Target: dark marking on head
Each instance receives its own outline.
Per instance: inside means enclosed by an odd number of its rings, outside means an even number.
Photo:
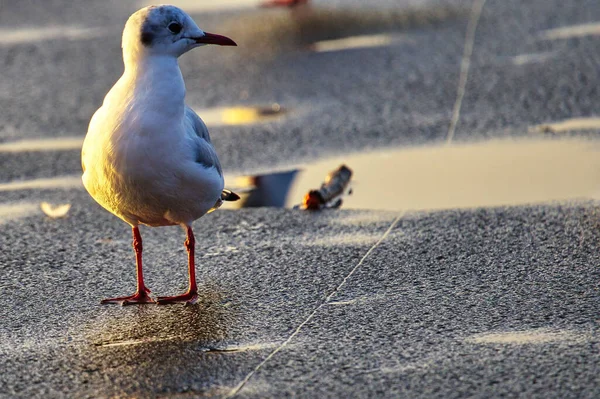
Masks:
[[[164,33],[166,33],[167,26],[169,23],[176,22],[182,26],[182,21],[179,21],[180,17],[180,10],[172,6],[156,6],[154,7],[150,7],[144,21],[141,25],[140,39],[143,45],[147,47],[152,46],[154,41]]]
[[[154,36],[152,33],[148,32],[142,32],[141,35],[141,41],[144,46],[148,47],[152,45],[152,43]]]

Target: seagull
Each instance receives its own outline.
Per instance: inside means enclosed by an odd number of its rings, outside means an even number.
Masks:
[[[82,149],[83,184],[88,192],[101,206],[130,225],[132,229],[136,264],[137,289],[134,295],[105,299],[100,302],[121,304],[172,303],[194,304],[198,299],[194,258],[195,240],[192,228],[193,221],[216,209],[225,201],[239,200],[239,195],[225,189],[222,169],[205,124],[197,114],[184,103],[185,87],[177,58],[193,48],[206,45],[237,46],[231,38],[202,31],[188,14],[175,6],[163,5],[142,8],[130,16],[123,31],[122,42],[124,73],[106,95],[102,105],[91,118]],[[144,282],[142,266],[142,240],[139,229],[140,224],[153,227],[180,225],[187,231],[185,246],[188,256],[189,289],[182,295],[152,298]]]

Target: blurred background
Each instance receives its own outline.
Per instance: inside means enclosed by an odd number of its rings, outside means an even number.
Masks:
[[[310,188],[318,188],[329,172],[345,162],[353,171],[353,194],[344,200],[344,207],[383,209],[436,209],[517,204],[596,196],[600,172],[597,144],[585,140],[599,133],[600,121],[597,117],[600,13],[595,2],[583,0],[562,5],[559,13],[546,1],[489,3],[460,0],[378,0],[371,2],[348,0],[275,1],[249,0],[205,1],[172,1],[193,16],[202,29],[233,37],[239,48],[204,48],[186,54],[180,61],[187,87],[187,101],[207,123],[227,175],[227,185],[246,194],[254,192],[253,200],[240,202],[231,206],[294,206]],[[60,204],[73,202],[68,190],[81,190],[79,151],[90,118],[122,71],[120,40],[123,25],[132,12],[148,3],[144,1],[50,1],[1,2],[0,9],[0,57],[2,64],[0,90],[0,196],[9,216],[21,200],[31,205],[48,199]]]

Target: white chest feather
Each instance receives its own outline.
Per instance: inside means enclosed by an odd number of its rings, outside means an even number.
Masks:
[[[176,59],[166,57],[148,60],[147,64],[126,71],[107,95],[102,106],[92,118],[82,151],[83,179],[85,187],[102,206],[131,224],[163,225],[189,223],[205,214],[220,197],[223,186],[223,178],[215,167],[208,168],[196,162],[195,143],[184,122],[184,104],[185,88]]]

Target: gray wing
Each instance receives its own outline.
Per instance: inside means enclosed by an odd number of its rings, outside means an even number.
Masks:
[[[201,119],[190,107],[186,106],[185,111],[185,117],[188,125],[191,138],[195,141],[196,145],[195,161],[200,164],[206,167],[215,167],[222,177],[222,169],[216,152],[211,142],[209,133],[207,127]]]

